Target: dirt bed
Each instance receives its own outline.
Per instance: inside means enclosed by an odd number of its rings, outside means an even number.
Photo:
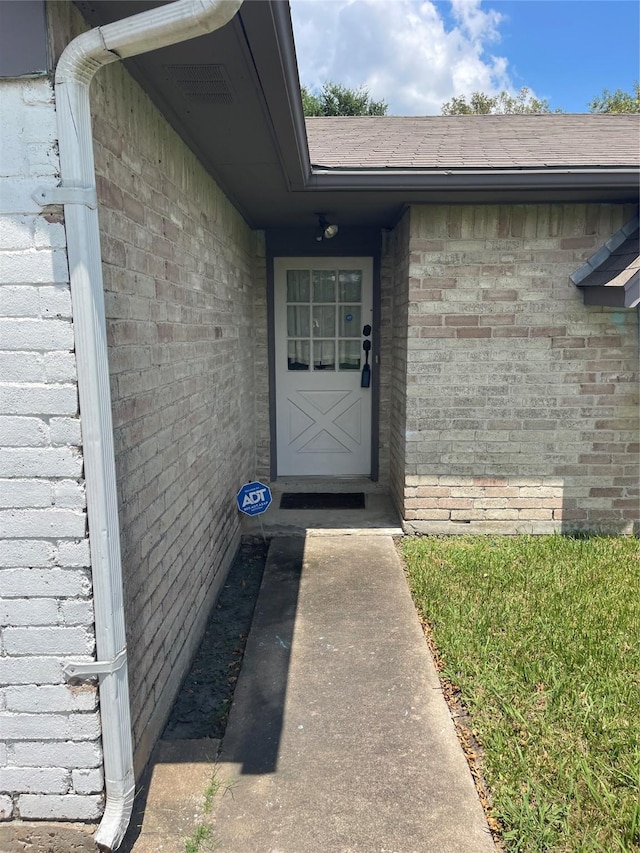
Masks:
[[[228,714],[241,664],[265,565],[267,548],[264,543],[246,542],[241,545],[218,600],[209,617],[203,638],[194,658],[191,668],[181,687],[163,735],[163,739],[178,739],[223,738]]]

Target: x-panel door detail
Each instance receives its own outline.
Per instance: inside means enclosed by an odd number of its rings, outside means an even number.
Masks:
[[[367,382],[369,367],[365,369],[365,341],[370,341],[372,322],[372,258],[276,258],[274,262],[275,301],[276,418],[278,476],[370,476],[371,460],[371,386]]]

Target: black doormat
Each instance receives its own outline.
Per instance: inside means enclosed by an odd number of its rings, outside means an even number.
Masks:
[[[332,510],[365,509],[365,496],[363,492],[343,493],[318,493],[284,492],[281,497],[280,504],[280,509],[301,510]]]

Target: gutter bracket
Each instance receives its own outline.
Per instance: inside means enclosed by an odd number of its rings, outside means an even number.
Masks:
[[[98,204],[97,195],[95,188],[71,187],[62,186],[54,187],[42,186],[35,190],[32,197],[39,206],[76,204],[83,205],[93,210],[97,209]]]
[[[63,666],[63,671],[68,678],[85,678],[100,675],[107,675],[115,672],[124,666],[127,660],[127,650],[126,647],[117,654],[115,658],[109,661],[75,662],[69,662]]]

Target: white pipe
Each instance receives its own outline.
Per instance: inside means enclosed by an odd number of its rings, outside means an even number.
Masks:
[[[112,422],[98,214],[96,209],[82,203],[64,203],[73,308],[76,351],[95,609],[95,624],[98,661],[112,662],[126,656],[126,643]],[[90,112],[89,86],[95,73],[106,64],[211,32],[225,25],[240,7],[242,0],[179,0],[171,3],[92,30],[77,37],[65,49],[58,64],[55,77],[62,194],[67,189],[81,188],[94,193],[96,185]],[[105,811],[94,840],[103,851],[117,850],[129,823],[133,803],[134,781],[127,667],[125,663],[100,676],[100,699],[106,795]]]

